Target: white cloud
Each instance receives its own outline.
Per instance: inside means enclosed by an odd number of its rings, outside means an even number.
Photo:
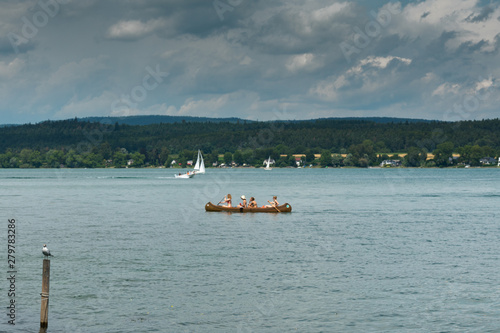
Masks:
[[[118,97],[114,94],[105,90],[101,95],[93,97],[94,96],[88,96],[82,99],[75,96],[57,112],[53,115],[57,119],[64,119],[76,117],[99,116],[104,116],[111,115],[112,104]]]
[[[120,21],[109,28],[106,34],[107,37],[111,39],[126,40],[136,40],[148,35],[157,30],[166,27],[166,21],[162,19],[151,19],[144,23],[139,20]]]
[[[159,104],[155,104],[147,107],[141,108],[135,108],[125,107],[113,109],[109,116],[126,116],[149,115],[177,115],[178,113],[177,108],[172,105],[168,105],[165,103],[161,103]]]
[[[305,53],[303,54],[302,54],[290,57],[289,61],[287,62],[286,67],[290,72],[296,72],[303,69],[312,69],[316,67],[314,63],[315,58],[314,54],[310,53]]]
[[[333,3],[332,5],[316,10],[314,10],[311,14],[311,18],[315,21],[324,21],[329,20],[335,15],[341,12],[347,7],[349,6],[349,2],[339,2],[337,3]]]
[[[475,91],[479,91],[484,89],[488,89],[494,85],[494,83],[492,79],[490,77],[489,79],[485,79],[477,83],[475,87]]]
[[[315,86],[310,89],[309,94],[314,97],[317,97],[322,100],[327,101],[336,101],[338,98],[338,89],[342,86],[347,84],[345,77],[346,76],[342,76],[333,82],[326,81],[326,80],[319,83]]]
[[[107,57],[102,56],[95,58],[87,58],[83,59],[78,62],[75,61],[64,64],[57,68],[57,70],[51,74],[49,78],[40,83],[36,90],[39,95],[44,95],[56,91],[61,92],[74,89],[75,83],[87,80],[94,74],[100,72],[106,68],[104,61]]]
[[[362,67],[367,65],[371,65],[371,66],[383,69],[386,68],[391,61],[396,60],[406,65],[410,65],[412,61],[411,59],[394,56],[380,57],[379,57],[370,56],[365,59],[361,60],[359,67]]]
[[[3,61],[0,61],[0,79],[2,78],[6,78],[10,79],[12,78],[20,72],[25,66],[25,62],[22,60],[18,58],[15,59],[8,63]]]
[[[456,95],[458,94],[461,88],[462,87],[458,84],[443,83],[437,88],[433,91],[432,96],[441,96],[449,94]]]
[[[242,65],[249,65],[253,62],[252,58],[248,57],[250,56],[245,56],[240,62],[239,64]]]
[[[500,6],[490,4],[489,10],[491,13],[490,17],[485,16],[479,21],[470,20],[470,18],[481,14],[485,7],[478,7],[478,0],[428,0],[413,4],[409,4],[404,8],[401,19],[398,24],[393,27],[392,31],[402,36],[413,38],[422,38],[426,40],[434,39],[443,33],[452,31],[457,33],[452,40],[447,41],[446,46],[453,50],[465,42],[478,43],[485,40],[488,44],[483,46],[483,51],[491,51],[494,49],[495,39],[500,30],[500,21],[496,19],[500,14]]]
[[[219,113],[222,109],[226,107],[228,103],[231,99],[231,95],[236,95],[236,93],[231,94],[225,94],[210,98],[206,99],[198,99],[190,98],[180,107],[178,111],[178,115],[215,115]],[[234,97],[233,100],[234,103]]]
[[[318,97],[322,100],[329,101],[339,101],[342,95],[351,95],[355,90],[359,93],[365,93],[378,91],[390,85],[392,82],[397,81],[399,66],[392,70],[390,76],[382,75],[381,71],[386,69],[390,63],[400,64],[404,66],[408,66],[412,63],[411,59],[393,56],[379,57],[370,56],[361,60],[358,65],[349,69],[344,73],[338,76],[333,76],[314,85],[309,91],[309,95]],[[340,95],[339,90],[344,89],[352,86],[352,90],[348,92],[343,91]]]
[[[258,93],[251,91],[240,90],[234,92],[218,95],[208,95],[201,98],[188,98],[180,107],[175,108],[171,106],[166,109],[166,114],[170,115],[185,116],[216,117],[239,117],[244,119],[261,120],[282,120],[291,118],[283,118],[283,112],[278,110],[286,109],[286,105],[293,105],[289,102],[281,102],[278,100],[261,100]]]
[[[430,73],[426,73],[425,76],[420,79],[421,82],[425,84],[428,84],[434,81],[438,78],[436,74],[429,72]]]

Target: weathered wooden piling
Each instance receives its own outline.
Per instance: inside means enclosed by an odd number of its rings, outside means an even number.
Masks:
[[[49,297],[49,293],[50,271],[50,259],[44,259],[43,262],[42,284],[41,301],[40,327],[41,328],[48,328],[48,317]]]

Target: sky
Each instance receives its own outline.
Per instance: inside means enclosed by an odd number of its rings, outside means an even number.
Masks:
[[[336,117],[397,117],[451,121],[499,118],[500,36],[500,2],[495,0],[421,0],[417,1],[361,0],[357,1],[313,0],[306,1],[288,0],[263,1],[258,0],[0,0],[0,124],[23,123],[96,116],[167,115],[180,116],[235,117],[260,121]]]

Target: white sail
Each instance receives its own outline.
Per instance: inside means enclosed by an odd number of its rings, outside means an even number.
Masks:
[[[204,174],[205,172],[205,167],[203,157],[200,150],[199,149],[197,160],[194,169],[195,172],[199,174]]]
[[[270,160],[271,162],[270,155],[269,157],[266,161],[266,168],[265,166],[264,170],[272,170],[272,168],[270,166]]]
[[[202,154],[201,155],[201,151],[199,154],[200,158],[200,165],[198,173],[204,174],[205,172],[205,166]]]
[[[200,167],[200,151],[199,149],[196,163],[195,165],[194,168],[195,171],[199,171]]]

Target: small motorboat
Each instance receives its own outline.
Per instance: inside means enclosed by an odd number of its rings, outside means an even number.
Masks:
[[[196,172],[188,172],[184,174],[178,173],[180,174],[175,174],[175,178],[190,178],[194,177],[195,173]]]

